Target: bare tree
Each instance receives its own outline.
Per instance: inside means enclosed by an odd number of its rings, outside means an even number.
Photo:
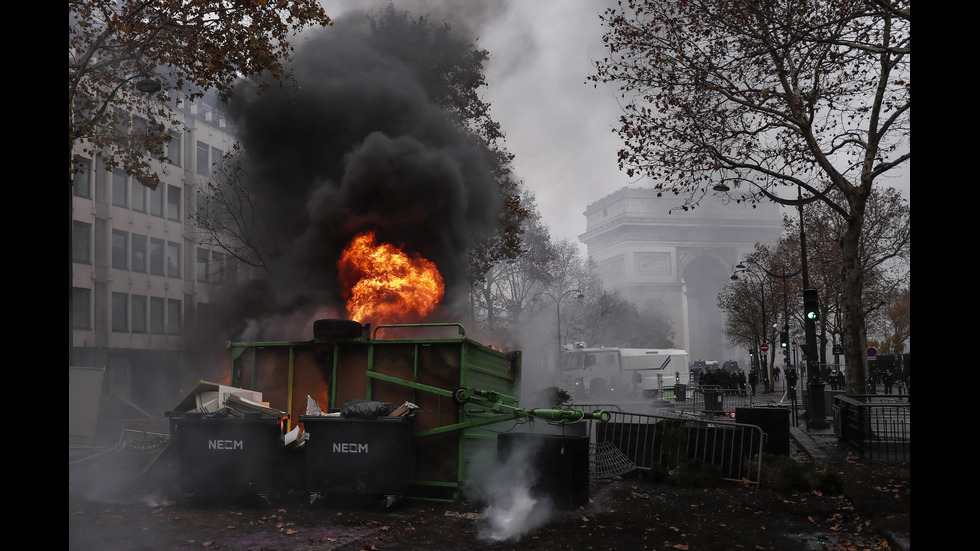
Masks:
[[[878,342],[881,352],[887,354],[901,354],[905,352],[905,343],[910,340],[910,287],[893,296],[883,315],[877,335],[881,335],[882,339]]]
[[[910,33],[909,0],[883,0],[871,3],[848,0],[795,0],[787,2],[763,2],[627,0],[600,17],[609,30],[604,37],[610,56],[597,62],[592,81],[618,84],[626,102],[618,131],[625,144],[619,155],[620,166],[631,176],[650,176],[659,188],[684,195],[689,209],[714,190],[740,201],[772,200],[787,205],[820,200],[844,222],[841,246],[842,307],[849,393],[864,393],[863,356],[866,340],[862,308],[863,275],[859,257],[869,195],[890,175],[910,162]]]
[[[331,25],[331,20],[315,0],[280,0],[272,2],[187,2],[179,0],[134,0],[116,3],[96,0],[70,0],[69,5],[69,156],[76,155],[76,143],[91,157],[100,156],[110,169],[118,166],[153,190],[159,180],[150,161],[161,156],[175,122],[170,107],[177,101],[199,98],[210,88],[226,96],[239,78],[255,78],[267,87],[290,78],[282,62],[292,52],[291,34],[306,27]],[[70,173],[77,168],[70,162]]]
[[[880,334],[885,310],[910,281],[910,208],[907,202],[895,188],[879,187],[872,191],[866,206],[864,228],[860,239],[858,267],[861,271],[862,289],[859,311],[867,333]],[[846,292],[840,271],[844,260],[840,243],[847,231],[847,225],[829,206],[816,202],[807,212],[805,231],[810,262],[810,287],[818,290],[821,297],[821,320],[818,324],[819,349],[822,363],[828,363],[825,355],[828,338],[844,337],[845,300]],[[793,241],[790,236],[799,235],[799,219],[787,218],[787,240]]]
[[[512,258],[506,255],[481,271],[476,268],[472,284],[474,308],[482,313],[481,318],[489,332],[500,331],[513,332],[521,329],[523,312],[531,305],[535,294],[545,287],[551,279],[549,268],[556,254],[548,229],[542,222],[533,192],[526,191],[520,195],[521,209],[527,213],[523,218],[520,233],[519,254]],[[474,251],[473,256],[487,253],[488,249],[482,246]]]
[[[799,218],[785,216],[783,237],[773,249],[759,244],[747,262],[764,268],[764,274],[796,274],[786,280],[786,289],[778,284],[765,308],[771,313],[778,313],[778,324],[782,324],[784,306],[781,298],[784,291],[789,297],[789,330],[795,339],[802,340],[803,317],[800,299],[803,287],[801,278],[800,235],[806,235],[808,253],[811,258],[809,278],[810,287],[817,289],[820,295],[821,318],[817,324],[819,362],[824,365],[828,363],[827,352],[829,342],[838,343],[843,331],[843,283],[840,277],[842,254],[839,243],[846,229],[840,218],[828,206],[818,203],[808,210],[804,231],[800,231]],[[910,210],[907,202],[894,188],[877,188],[870,196],[867,209],[866,230],[862,237],[860,265],[863,271],[862,316],[870,333],[881,334],[888,324],[885,319],[888,308],[910,281]],[[759,297],[749,299],[752,289],[736,285],[726,289],[719,298],[719,305],[728,315],[726,330],[732,343],[738,346],[751,345],[750,330],[738,326],[743,322],[754,328],[760,327],[757,320],[746,318],[745,303],[756,307]],[[770,314],[770,323],[776,323],[777,318]]]
[[[598,296],[589,298],[586,302],[583,317],[583,341],[590,346],[597,346],[635,348],[674,348],[674,330],[669,321],[662,313],[652,309],[641,310],[637,305],[616,294],[601,291]]]
[[[259,200],[248,187],[248,162],[237,145],[218,162],[212,177],[204,189],[197,190],[200,196],[197,210],[191,215],[195,222],[195,241],[201,244],[206,244],[224,251],[235,265],[240,263],[264,269],[272,259],[280,253],[279,241],[284,237],[274,229],[276,225],[269,220],[265,211],[257,204]]]

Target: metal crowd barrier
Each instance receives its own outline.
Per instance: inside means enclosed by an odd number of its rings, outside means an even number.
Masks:
[[[698,459],[721,468],[725,480],[759,485],[764,437],[761,427],[726,421],[709,421],[671,414],[660,415],[617,411],[615,407],[597,404],[573,404],[578,409],[604,409],[610,412],[610,419],[606,422],[589,421],[587,430],[590,440],[590,477],[605,478],[622,475],[635,471],[650,471],[655,468],[673,469],[690,459]]]
[[[678,385],[674,387],[664,387],[662,402],[671,406],[678,411],[696,414],[726,415],[738,408],[749,407],[764,402],[762,395],[752,396],[751,391],[747,389],[733,389],[710,385],[702,386]]]
[[[833,406],[834,428],[836,436],[866,460],[876,462],[910,462],[910,399],[908,394],[893,394],[889,395],[837,395]]]

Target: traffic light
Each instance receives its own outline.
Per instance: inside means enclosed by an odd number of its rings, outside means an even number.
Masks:
[[[817,292],[815,289],[806,289],[803,294],[804,300],[804,314],[807,321],[816,321],[820,319],[819,308],[819,302]]]
[[[783,330],[780,334],[780,344],[783,349],[788,348],[789,344],[788,332]]]

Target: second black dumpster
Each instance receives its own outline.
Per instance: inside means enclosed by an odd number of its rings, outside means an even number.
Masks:
[[[406,495],[409,488],[412,462],[412,417],[379,417],[375,419],[313,415],[299,417],[308,439],[305,445],[306,467],[306,487],[312,504],[325,495],[338,495],[385,498],[389,506],[395,497]]]
[[[704,407],[703,412],[717,415],[725,413],[723,405],[723,396],[721,391],[715,388],[707,388],[703,391],[704,403]]]
[[[790,436],[789,425],[790,409],[783,407],[756,407],[752,408],[735,408],[736,421],[741,424],[755,425],[761,428],[765,436],[763,447],[763,451],[770,454],[788,456],[790,452]]]
[[[589,436],[564,436],[545,434],[511,432],[499,434],[497,438],[498,448],[498,456],[502,461],[517,451],[525,453],[531,450],[522,473],[533,481],[531,491],[537,497],[547,499],[553,505],[564,510],[571,510],[588,505],[590,495],[589,490]],[[514,480],[501,481],[502,484],[514,483]]]

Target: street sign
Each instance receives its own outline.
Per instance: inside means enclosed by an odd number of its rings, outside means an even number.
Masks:
[[[763,352],[767,352],[769,349],[769,345],[767,344],[761,344],[760,346],[760,350]]]
[[[877,349],[874,347],[869,347],[867,350],[867,354],[869,357],[873,357],[877,355]]]
[[[844,350],[842,346],[840,345],[834,345],[832,354],[837,355],[842,355],[844,354]]]

